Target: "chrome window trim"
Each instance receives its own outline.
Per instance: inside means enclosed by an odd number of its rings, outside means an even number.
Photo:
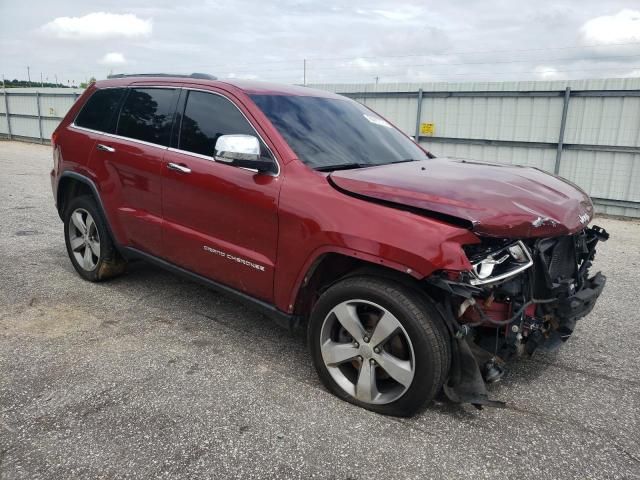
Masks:
[[[168,151],[173,153],[177,153],[209,161],[216,163],[226,165],[223,163],[217,162],[213,156],[210,157],[205,155],[200,154],[179,149],[171,147],[169,146]],[[256,173],[260,172],[256,169],[245,167],[233,167],[238,168]],[[265,174],[269,174],[273,175],[273,172],[262,172]]]
[[[163,85],[138,85],[134,84],[125,86],[113,86],[100,88],[97,90],[102,90],[120,88],[124,89],[139,88],[150,88],[167,89],[189,91],[197,91],[219,96],[230,102],[240,113],[245,119],[255,134],[265,146],[276,163],[277,169],[275,173],[271,172],[267,173],[275,178],[279,177],[281,172],[280,162],[278,158],[248,118],[232,99],[221,93],[209,90],[198,88]],[[140,144],[191,156],[214,162],[213,154],[211,157],[193,152],[191,152],[180,149],[144,141],[106,132],[102,132],[84,127],[76,126],[75,120],[86,104],[85,103],[69,126],[75,129],[81,130],[121,140],[125,140]],[[234,167],[254,172],[258,174],[258,170],[244,167]]]
[[[131,142],[143,145],[157,148],[163,150],[168,150],[170,147],[161,145],[132,138],[109,133],[90,129],[83,127],[78,126],[73,123],[69,126],[78,130],[89,132],[107,137]]]
[[[175,153],[183,154],[189,156],[213,162],[215,162],[215,160],[212,156],[208,156],[201,154],[200,154],[193,152],[187,151],[172,147],[168,147],[168,151]]]

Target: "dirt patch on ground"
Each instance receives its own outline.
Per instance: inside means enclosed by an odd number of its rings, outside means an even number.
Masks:
[[[63,305],[34,305],[18,306],[11,308],[0,316],[0,333],[7,336],[20,335],[33,337],[56,338],[97,329],[100,325],[101,321],[89,312]]]

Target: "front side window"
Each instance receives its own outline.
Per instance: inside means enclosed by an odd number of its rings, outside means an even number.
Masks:
[[[175,89],[146,88],[132,88],[128,93],[122,108],[118,122],[117,134],[126,137],[165,146],[169,144],[170,131],[175,102]]]
[[[355,168],[361,166],[369,166],[430,158],[427,154],[405,135],[373,112],[357,102],[346,99],[304,96],[253,94],[251,98],[281,134],[302,162],[317,170],[329,170],[339,168]]]
[[[125,91],[123,88],[107,88],[109,89],[96,90],[91,96],[85,104],[74,122],[77,126],[103,132],[110,133],[113,116],[120,102]]]
[[[237,108],[227,99],[218,95],[197,91],[189,91],[182,120],[179,141],[179,149],[208,156],[213,156],[216,142],[221,135],[238,134],[255,135],[255,131]]]

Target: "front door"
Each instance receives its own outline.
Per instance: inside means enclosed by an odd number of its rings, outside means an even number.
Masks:
[[[164,256],[172,263],[263,300],[272,300],[274,268],[276,256],[278,221],[277,210],[281,178],[272,174],[260,173],[216,162],[213,158],[215,143],[219,136],[227,134],[257,134],[240,110],[229,99],[217,94],[193,90],[185,92],[187,101],[181,105],[184,110],[178,114],[176,126],[180,128],[177,141],[178,149],[169,149],[164,158],[162,198]],[[263,154],[271,155],[263,144]]]

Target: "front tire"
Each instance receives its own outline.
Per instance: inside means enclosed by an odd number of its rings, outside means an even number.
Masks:
[[[444,330],[435,323],[444,321],[426,298],[410,288],[395,282],[375,277],[360,276],[348,278],[332,286],[320,297],[311,314],[308,339],[314,365],[323,384],[338,397],[367,409],[384,414],[399,416],[409,416],[431,401],[441,388],[448,374],[450,351]]]
[[[119,275],[125,270],[126,263],[120,256],[116,250],[103,218],[95,203],[93,197],[85,195],[77,197],[70,201],[64,215],[64,232],[67,251],[73,266],[80,276],[88,281],[97,282]]]

